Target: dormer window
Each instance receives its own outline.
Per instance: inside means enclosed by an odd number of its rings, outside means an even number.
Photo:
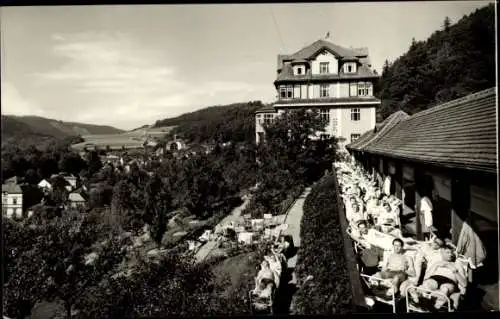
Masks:
[[[297,70],[297,74],[300,75],[302,74],[302,68],[299,67]]]
[[[356,63],[354,62],[347,62],[343,65],[344,73],[348,74],[349,73],[356,73]]]
[[[320,74],[325,74],[329,73],[329,62],[320,62]]]

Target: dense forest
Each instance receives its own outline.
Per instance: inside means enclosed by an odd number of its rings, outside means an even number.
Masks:
[[[251,141],[255,140],[255,119],[254,114],[256,110],[264,106],[259,100],[246,103],[238,103],[221,106],[214,106],[206,108],[193,112],[184,114],[177,117],[157,121],[153,127],[173,126],[177,126],[171,133],[176,134],[190,142],[217,142],[222,143],[230,141],[234,142]]]
[[[495,16],[494,5],[490,4],[464,17],[454,24],[447,17],[443,23],[442,29],[435,32],[425,41],[417,41],[413,40],[407,53],[392,62],[386,61],[379,84],[380,89],[379,96],[382,101],[379,116],[384,119],[397,110],[403,110],[409,114],[413,114],[441,103],[496,86],[495,77]]]

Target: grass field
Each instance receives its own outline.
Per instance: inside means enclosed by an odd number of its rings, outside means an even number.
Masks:
[[[126,149],[141,148],[145,140],[146,136],[153,137],[161,137],[169,133],[175,126],[170,127],[150,128],[143,128],[118,134],[101,134],[85,135],[81,137],[86,141],[71,146],[77,150],[83,150],[84,146],[91,147],[95,146],[104,149],[108,146],[112,149],[120,149],[124,146]]]
[[[245,253],[225,259],[218,264],[214,266],[213,271],[215,275],[214,281],[219,284],[228,283],[225,293],[226,296],[231,296],[235,298],[243,300],[247,298],[247,294],[253,287],[254,283],[254,279],[257,274],[257,270],[256,268],[260,261],[256,260],[257,256],[257,252],[251,252],[249,253]]]

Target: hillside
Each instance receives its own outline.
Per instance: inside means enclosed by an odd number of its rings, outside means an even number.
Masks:
[[[191,142],[207,142],[211,141],[226,142],[231,140],[236,142],[243,141],[253,141],[255,133],[255,125],[254,112],[258,109],[264,106],[261,101],[253,101],[245,103],[236,103],[228,105],[208,107],[194,112],[184,114],[177,117],[160,120],[155,123],[152,127],[176,126],[171,132]]]
[[[66,122],[35,116],[18,116],[2,115],[2,139],[15,138],[23,138],[33,136],[39,136],[54,137],[59,139],[63,139],[72,136],[96,134],[116,134],[123,133],[124,131],[108,126],[93,125],[73,122]]]
[[[392,63],[386,61],[379,85],[382,104],[379,110],[380,116],[383,120],[394,112],[401,109],[409,114],[413,114],[441,103],[467,95],[496,85],[495,78],[495,18],[494,5],[490,4],[464,17],[454,24],[447,18],[444,20],[442,29],[433,33],[426,41],[412,41],[408,51]]]

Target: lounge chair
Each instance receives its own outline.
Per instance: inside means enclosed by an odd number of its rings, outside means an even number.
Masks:
[[[438,297],[446,301],[439,310],[442,311],[453,312],[457,310],[465,295],[466,287],[462,287],[460,291],[452,293],[449,297],[438,291],[432,291],[419,286],[411,285],[406,290],[405,296],[406,298],[406,306],[407,312],[425,312],[436,311],[433,309],[434,300]],[[467,275],[468,269],[468,261],[464,257],[459,255],[456,260],[458,264],[462,267],[462,271]],[[416,304],[411,297],[412,292],[423,298],[418,298],[423,302]]]

